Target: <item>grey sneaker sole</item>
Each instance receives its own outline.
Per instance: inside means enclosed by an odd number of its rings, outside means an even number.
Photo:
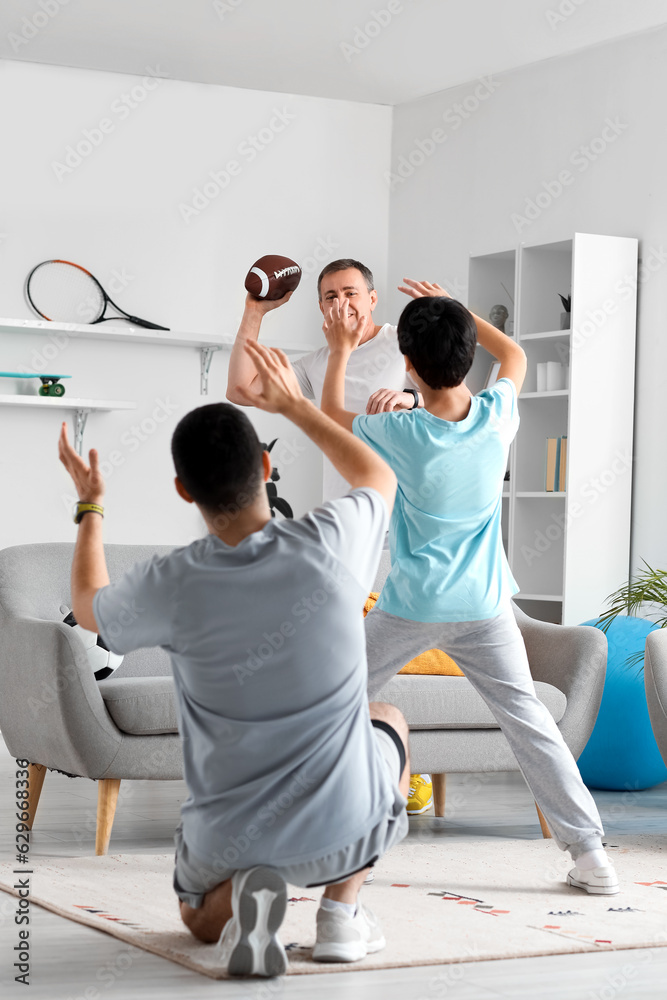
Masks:
[[[287,967],[286,953],[277,935],[285,914],[287,903],[286,886],[279,874],[270,868],[258,867],[248,875],[239,897],[237,917],[240,929],[240,935],[228,961],[228,974],[235,976],[245,976],[256,975],[270,977],[284,975]]]
[[[620,887],[618,883],[611,886],[597,886],[584,882],[578,881],[569,874],[567,875],[567,883],[572,886],[584,890],[589,894],[602,895],[613,895],[619,893]]]

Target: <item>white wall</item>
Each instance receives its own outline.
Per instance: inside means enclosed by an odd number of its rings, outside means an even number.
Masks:
[[[665,179],[665,143],[667,76],[667,29],[660,30],[507,74],[481,85],[478,81],[395,109],[392,159],[389,282],[402,275],[439,280],[465,300],[469,253],[489,252],[515,246],[521,241],[538,242],[567,238],[574,231],[640,237],[640,254],[648,268],[640,288],[634,482],[633,564],[642,559],[667,569],[667,527],[665,523],[667,395],[667,337],[665,331],[667,285],[667,186]],[[540,202],[547,203],[545,183],[552,191],[551,203],[526,222],[526,202],[543,192]],[[561,191],[552,183],[566,169],[573,179]],[[593,141],[602,135],[608,119],[618,124],[606,131],[606,149]],[[402,296],[395,291],[389,299],[397,312]],[[593,143],[592,161],[580,149]]]
[[[389,191],[383,179],[390,155],[391,110],[384,107],[187,83],[148,80],[113,74],[7,62],[0,64],[0,132],[3,150],[0,200],[0,317],[30,318],[22,292],[28,270],[43,258],[60,257],[84,264],[106,285],[123,275],[117,301],[129,311],[175,329],[234,335],[243,307],[245,273],[255,259],[268,251],[290,255],[310,269],[288,307],[266,319],[265,333],[310,347],[323,343],[316,297],[316,276],[324,260],[357,256],[374,267],[381,295],[385,285]],[[137,412],[91,415],[84,444],[97,447],[104,461],[115,451],[122,457],[108,481],[106,539],[115,542],[183,543],[201,532],[199,518],[173,494],[169,442],[174,425],[185,412],[205,402],[225,399],[227,355],[214,356],[208,398],[199,396],[199,354],[191,349],[72,340],[48,366],[73,376],[66,389],[71,397],[137,400]],[[68,480],[56,457],[59,418],[50,411],[0,408],[2,513],[0,547],[30,541],[72,539]],[[264,439],[280,435],[281,492],[301,514],[321,498],[321,458],[314,448],[285,420],[247,410]],[[44,369],[39,359],[48,337],[0,334],[0,370]],[[239,170],[198,215],[178,207],[193,203],[194,191],[234,159]],[[65,150],[85,139],[84,129],[99,143],[70,171]],[[246,139],[274,126],[252,159]],[[2,379],[0,393],[26,390],[27,385]],[[158,424],[151,414],[165,400],[169,414]]]

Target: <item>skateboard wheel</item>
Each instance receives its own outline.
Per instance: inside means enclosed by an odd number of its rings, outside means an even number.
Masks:
[[[59,383],[52,385],[49,390],[50,395],[60,397],[65,394],[65,387]]]
[[[50,385],[44,384],[39,387],[38,393],[42,396],[48,396],[50,393]]]

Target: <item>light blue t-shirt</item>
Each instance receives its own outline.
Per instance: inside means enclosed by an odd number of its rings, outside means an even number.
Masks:
[[[444,421],[423,408],[354,418],[353,432],[387,461],[397,475],[398,486],[389,533],[392,568],[375,607],[398,617],[425,622],[455,622],[485,620],[499,615],[519,588],[510,571],[502,541],[502,491],[509,447],[519,426],[516,391],[513,381],[503,379],[472,398],[469,413],[461,422]]]

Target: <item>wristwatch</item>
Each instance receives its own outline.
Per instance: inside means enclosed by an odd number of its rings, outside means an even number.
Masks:
[[[75,506],[74,519],[74,524],[79,524],[84,515],[89,512],[94,512],[98,513],[104,518],[104,507],[93,503],[79,501]]]
[[[414,402],[411,408],[412,409],[418,408],[419,404],[419,394],[417,390],[411,387],[407,387],[402,391],[412,394],[414,398]]]

